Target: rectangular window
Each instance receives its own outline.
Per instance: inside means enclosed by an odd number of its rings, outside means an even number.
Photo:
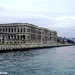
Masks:
[[[22,33],[22,29],[21,27],[21,31]]]
[[[10,39],[10,35],[8,35],[8,39]]]
[[[9,31],[10,33],[10,29],[9,27]]]
[[[31,33],[35,33],[35,29],[33,28],[31,28]]]
[[[27,32],[30,32],[30,29],[28,27]]]
[[[19,40],[19,36],[18,34],[18,38]]]
[[[16,28],[14,28],[14,32],[16,32]]]
[[[11,28],[11,32],[13,32],[13,28]]]
[[[3,31],[4,33],[4,29],[3,27]]]
[[[19,29],[18,27],[18,31],[19,33]]]
[[[35,35],[31,35],[31,40],[35,40]]]
[[[7,28],[5,30],[7,33]]]
[[[25,29],[24,27],[24,31],[25,33]]]

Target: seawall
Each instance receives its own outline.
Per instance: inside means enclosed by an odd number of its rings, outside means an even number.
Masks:
[[[51,44],[24,44],[12,45],[0,45],[0,52],[4,52],[15,51],[21,51],[26,50],[35,49],[48,48],[57,47],[68,46],[72,46],[72,44],[62,44],[55,43]]]

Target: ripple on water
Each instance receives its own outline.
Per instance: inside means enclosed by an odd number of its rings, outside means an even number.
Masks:
[[[41,49],[37,49],[25,51],[20,52],[22,51],[13,52],[1,53],[0,56],[0,71],[8,72],[8,74],[6,75],[75,75],[75,59],[74,61],[75,57],[75,46],[71,46],[69,47],[65,47],[51,48]]]

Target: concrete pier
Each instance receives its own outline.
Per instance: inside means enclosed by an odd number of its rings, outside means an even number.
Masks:
[[[33,49],[46,48],[58,47],[67,46],[71,46],[73,44],[62,44],[55,43],[51,44],[24,44],[12,45],[0,45],[0,52],[15,51],[21,50],[19,51],[24,50]]]

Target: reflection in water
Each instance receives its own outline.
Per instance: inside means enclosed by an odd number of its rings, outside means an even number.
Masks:
[[[20,52],[22,51],[14,52],[0,53],[0,72],[8,72],[8,74],[6,75],[75,75],[75,59],[74,61],[75,57],[75,49],[74,51],[75,47],[73,46],[69,46],[71,47],[67,47],[51,48],[41,49],[37,49],[25,51]]]

